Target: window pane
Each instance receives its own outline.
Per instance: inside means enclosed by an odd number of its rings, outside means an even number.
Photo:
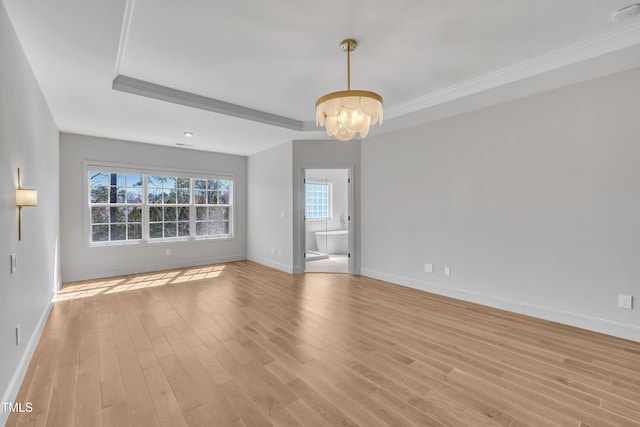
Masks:
[[[176,187],[176,178],[174,177],[164,177],[163,184],[163,188],[168,189],[172,189]]]
[[[228,234],[229,227],[228,226],[228,222],[224,221],[211,221],[208,228],[209,230],[209,234],[214,235],[224,235]]]
[[[219,203],[222,204],[229,204],[229,192],[228,190],[224,190],[219,193]]]
[[[194,196],[194,203],[197,204],[207,204],[206,197],[207,192],[203,190],[196,190]]]
[[[189,221],[189,207],[179,207],[178,210],[178,220],[181,221]]]
[[[207,181],[203,179],[195,179],[194,182],[194,188],[197,189],[206,189],[207,185]]]
[[[148,179],[148,187],[151,188],[162,188],[163,178],[159,176],[149,176]]]
[[[148,191],[148,203],[151,204],[161,204],[163,199],[163,194],[161,189],[156,189],[150,188]]]
[[[104,185],[97,186],[91,186],[91,203],[107,203],[109,194],[108,186]]]
[[[177,180],[176,187],[178,188],[189,189],[190,187],[190,179],[188,178],[178,178]]]
[[[197,207],[196,210],[196,220],[203,220],[207,218],[207,209],[209,208],[203,207]]]
[[[140,188],[128,188],[127,191],[127,203],[142,203],[142,189]]]
[[[155,224],[150,224],[149,229],[150,238],[162,238],[163,236],[163,224],[161,223],[153,223]]]
[[[109,189],[109,203],[118,203],[118,200],[117,195],[118,197],[117,187],[115,186],[110,186]],[[115,174],[112,174],[112,176],[115,176]]]
[[[206,222],[197,222],[196,225],[196,235],[200,236],[202,235],[206,235],[207,233]]]
[[[176,219],[176,208],[171,207],[169,208],[164,208],[164,221],[175,221]]]
[[[113,207],[111,208],[110,209],[110,220],[112,223],[117,222],[125,222],[126,214],[126,208],[118,207]]]
[[[101,172],[95,171],[89,171],[89,181],[91,186],[104,186],[108,185],[109,181],[108,178],[109,174]]]
[[[218,195],[216,191],[208,191],[207,196],[207,203],[210,204],[218,204]]]
[[[190,226],[189,222],[179,222],[178,225],[178,235],[181,236],[189,236],[190,234]]]
[[[96,223],[108,223],[109,221],[109,213],[108,208],[104,207],[93,207],[91,210],[91,222],[95,224]]]
[[[225,207],[210,207],[212,208],[208,208],[208,219],[215,220],[219,220],[228,219],[228,214],[229,208]]]
[[[140,224],[129,224],[128,227],[128,237],[130,240],[137,239],[141,239],[142,237],[142,225]]]
[[[150,207],[149,210],[149,220],[152,222],[158,222],[163,220],[162,208],[158,207]]]
[[[211,190],[215,190],[218,189],[219,182],[217,181],[219,180],[209,180],[208,179],[207,188]]]
[[[126,240],[126,225],[124,224],[112,224],[111,227],[111,239],[112,241],[119,240]]]
[[[229,221],[203,221],[196,223],[196,234],[202,236],[225,236],[229,234]]]
[[[128,174],[126,177],[126,186],[129,187],[141,187],[142,185],[142,175],[132,174]]]
[[[107,241],[109,240],[109,229],[108,225],[96,225],[92,226],[92,241],[94,242]]]
[[[189,190],[179,189],[177,195],[177,203],[180,204],[187,204],[190,202],[189,197]]]
[[[164,233],[164,237],[175,237],[177,234],[176,223],[165,223]]]
[[[117,189],[117,203],[124,203],[126,202],[126,198],[127,192],[126,187],[116,187]]]
[[[129,223],[134,222],[141,222],[142,220],[142,212],[141,208],[137,207],[135,208],[129,208],[128,211],[128,218],[127,218]],[[156,208],[151,208],[154,209]]]

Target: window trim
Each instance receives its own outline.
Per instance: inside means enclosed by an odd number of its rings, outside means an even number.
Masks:
[[[83,165],[83,227],[84,240],[88,248],[93,248],[136,245],[154,245],[180,242],[215,241],[236,240],[236,221],[235,186],[237,181],[235,173],[203,171],[193,169],[185,170],[185,169],[149,166],[143,165],[84,160]],[[91,216],[90,187],[88,177],[89,170],[117,173],[140,174],[144,176],[158,175],[167,176],[173,176],[192,179],[197,178],[225,180],[231,181],[229,199],[229,206],[230,210],[229,219],[229,235],[224,237],[210,236],[178,236],[170,238],[159,238],[151,239],[147,228],[149,224],[148,211],[149,206],[147,198],[147,180],[143,178],[142,229],[142,240],[127,240],[96,242],[91,242]],[[195,209],[190,209],[190,215],[195,215]],[[193,204],[194,208],[198,205]]]
[[[305,179],[303,185],[304,183],[304,191],[305,209],[304,213],[306,221],[313,222],[317,222],[331,220],[333,219],[333,181],[324,181],[316,179]],[[327,185],[328,189],[328,207],[327,205],[328,216],[320,218],[307,218],[307,205],[308,199],[306,195],[306,184]]]

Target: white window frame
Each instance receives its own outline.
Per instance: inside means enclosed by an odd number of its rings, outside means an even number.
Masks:
[[[305,179],[304,184],[305,206],[305,210],[304,214],[307,221],[325,221],[333,219],[333,181],[328,181],[309,179]],[[328,213],[328,217],[314,218],[310,218],[306,216],[307,212],[307,204],[308,202],[306,194],[306,184],[327,185],[328,189],[328,208],[327,206]]]
[[[83,163],[83,181],[84,203],[83,215],[85,241],[90,248],[96,247],[132,245],[152,245],[160,243],[182,242],[212,240],[235,240],[236,211],[235,206],[235,191],[236,175],[232,173],[216,173],[193,170],[184,170],[169,168],[144,166],[129,164],[114,163],[86,160]],[[142,239],[136,240],[125,240],[98,242],[92,242],[91,225],[91,211],[89,175],[89,171],[98,171],[109,173],[139,174],[143,176],[142,189],[143,198],[142,207]],[[149,208],[156,206],[160,207],[165,205],[148,204],[148,193],[147,176],[169,176],[190,179],[190,236],[179,236],[168,238],[149,238]],[[217,205],[195,205],[193,197],[194,179],[221,180],[230,181],[229,196],[229,234],[224,236],[196,235],[195,215],[197,207]]]

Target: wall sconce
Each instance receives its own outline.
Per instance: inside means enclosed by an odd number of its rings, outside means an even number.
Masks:
[[[37,206],[37,190],[33,189],[28,189],[22,188],[21,183],[20,172],[20,168],[18,168],[18,187],[16,190],[16,204],[18,208],[18,222],[19,240],[21,240],[21,211],[22,207],[27,206]]]

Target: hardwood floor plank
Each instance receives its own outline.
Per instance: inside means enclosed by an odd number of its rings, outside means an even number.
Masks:
[[[187,426],[187,422],[175,396],[160,366],[157,366],[144,371],[144,374],[155,410],[160,426],[174,427]]]
[[[195,357],[179,360],[182,366],[192,383],[208,411],[210,415],[209,421],[211,425],[230,425],[239,420],[239,416],[234,412],[226,398],[201,364]]]
[[[302,380],[298,378],[290,382],[289,385],[300,398],[323,418],[333,426],[355,426],[358,425],[354,422],[343,413],[334,405]]]
[[[59,365],[53,388],[51,402],[47,419],[47,426],[55,427],[56,426],[72,426],[75,422],[76,387],[78,378],[78,365],[70,364],[63,366]]]
[[[17,416],[17,426],[45,426],[47,421],[53,388],[57,372],[58,364],[58,360],[54,359],[48,361],[44,360],[36,367],[31,385],[26,395],[26,399],[23,404],[30,402],[32,405],[32,412],[13,413],[12,416]]]

